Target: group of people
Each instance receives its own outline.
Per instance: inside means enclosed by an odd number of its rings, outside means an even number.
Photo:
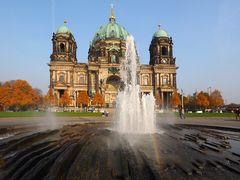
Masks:
[[[240,109],[238,108],[235,109],[236,120],[240,120]]]
[[[103,112],[102,110],[102,117],[108,117],[109,113],[109,111],[108,113],[105,109]]]

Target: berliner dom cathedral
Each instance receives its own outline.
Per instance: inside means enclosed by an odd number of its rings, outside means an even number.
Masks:
[[[97,92],[101,93],[104,99],[104,107],[114,107],[116,102],[116,97],[121,84],[120,71],[121,62],[125,60],[126,42],[126,38],[130,34],[124,27],[117,23],[117,19],[113,8],[111,8],[111,13],[109,18],[107,24],[103,25],[97,30],[92,39],[89,46],[87,63],[78,62],[76,55],[77,47],[77,43],[72,32],[69,28],[66,22],[53,33],[52,40],[52,53],[49,65],[50,69],[50,87],[53,91],[55,97],[58,99],[67,91],[72,98],[72,102],[71,106],[74,106],[74,101],[78,96],[79,92],[86,91],[90,97],[94,97]],[[149,50],[150,55],[149,64],[141,64],[139,59],[138,76],[138,80],[142,94],[153,92],[155,96],[158,95],[161,100],[161,105],[163,109],[170,107],[172,94],[176,89],[176,70],[177,68],[175,63],[176,59],[173,55],[173,43],[172,39],[167,32],[158,26],[157,31],[153,33],[152,39],[149,40],[150,45]]]

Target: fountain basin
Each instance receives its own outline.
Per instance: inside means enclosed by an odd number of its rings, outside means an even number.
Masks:
[[[109,130],[109,123],[103,122],[91,123],[66,125],[59,129],[39,132],[16,135],[0,141],[0,174],[2,179],[39,179],[43,178],[50,179],[162,179],[176,179],[180,178],[201,179],[237,179],[240,174],[240,170],[239,166],[240,162],[240,132],[232,131],[229,129],[217,129],[197,126],[181,125],[173,125],[165,124],[161,128],[165,133],[143,134],[124,134]]]

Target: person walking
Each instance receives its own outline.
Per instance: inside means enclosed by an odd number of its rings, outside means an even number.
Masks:
[[[180,104],[178,108],[179,113],[179,117],[182,119],[185,119],[184,112],[184,110]]]
[[[239,119],[240,121],[240,109],[238,108],[237,107],[235,111],[236,119],[237,121]]]

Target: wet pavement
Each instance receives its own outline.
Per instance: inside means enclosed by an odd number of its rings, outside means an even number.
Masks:
[[[111,129],[112,124],[111,117],[87,118],[58,118],[47,123],[45,118],[24,118],[0,119],[0,156],[0,179],[107,179],[239,179],[240,175],[240,135],[239,122],[228,119],[201,119],[197,118],[181,120],[177,118],[169,116],[158,120],[158,132],[150,135],[132,134],[119,134]]]

